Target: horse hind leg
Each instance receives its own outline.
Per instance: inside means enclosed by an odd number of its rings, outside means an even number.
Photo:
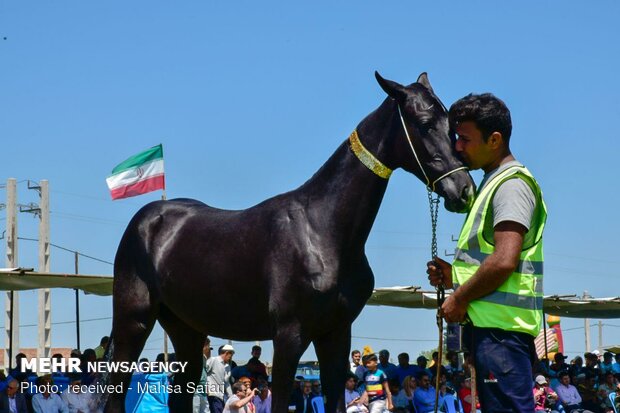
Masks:
[[[111,337],[106,359],[115,362],[132,362],[137,361],[152,330],[157,316],[157,306],[153,299],[145,282],[134,270],[127,271],[119,269],[118,260],[115,270],[115,279],[113,303],[113,323]],[[115,386],[122,385],[123,392],[113,392],[109,394],[105,408],[105,413],[125,413],[125,398],[131,378],[131,373],[114,372],[104,381]]]
[[[169,403],[170,413],[186,413],[192,411],[192,405],[194,396],[193,391],[201,378],[203,363],[202,348],[207,335],[198,331],[189,326],[175,315],[166,307],[162,305],[159,313],[158,320],[162,326],[169,335],[174,347],[176,360],[178,362],[188,362],[182,371],[175,373],[174,380],[174,386],[179,392],[174,391],[170,394]]]

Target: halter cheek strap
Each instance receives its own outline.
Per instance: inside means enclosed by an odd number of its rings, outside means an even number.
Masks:
[[[354,130],[349,137],[349,143],[352,151],[360,161],[364,165],[378,176],[384,179],[389,179],[393,171],[376,158],[373,154],[364,147],[360,140],[356,130]],[[432,181],[429,178],[425,171],[414,147],[401,111],[400,105],[398,105],[399,116],[410,148],[419,167],[426,181],[426,187],[434,193],[436,183],[454,173],[463,170],[469,170],[466,166],[459,167],[449,171]]]
[[[430,180],[423,167],[418,157],[407,129],[401,110],[400,105],[398,105],[398,109],[401,122],[405,133],[407,138],[407,141],[417,163],[426,181],[426,185],[433,192],[435,192],[435,187],[436,183],[448,176],[458,171],[463,170],[469,170],[466,166],[459,167],[449,171],[437,178],[433,181]]]

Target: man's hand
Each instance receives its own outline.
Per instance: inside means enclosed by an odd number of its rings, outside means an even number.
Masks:
[[[438,257],[434,257],[432,261],[427,262],[427,272],[429,280],[431,285],[435,287],[442,284],[445,288],[453,288],[452,275],[452,265]]]
[[[468,303],[461,300],[456,296],[457,292],[447,297],[441,308],[441,313],[447,322],[461,322],[465,320],[465,316],[467,311]]]

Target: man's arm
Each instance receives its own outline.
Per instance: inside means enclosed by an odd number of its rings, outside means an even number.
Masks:
[[[489,294],[503,284],[514,271],[518,264],[526,228],[521,224],[511,221],[504,221],[497,224],[494,230],[495,251],[488,257],[484,261],[474,275],[447,298],[442,307],[442,312],[447,322],[459,322],[464,320],[468,305],[472,301]]]

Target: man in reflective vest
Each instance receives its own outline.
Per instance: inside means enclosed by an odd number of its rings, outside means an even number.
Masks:
[[[481,169],[486,173],[478,189],[475,201],[465,221],[459,237],[455,259],[452,265],[436,257],[426,265],[431,286],[442,284],[447,288],[454,288],[454,292],[445,300],[441,310],[447,322],[467,322],[465,344],[474,356],[478,391],[483,412],[534,412],[534,401],[532,395],[532,361],[535,356],[533,340],[541,328],[542,319],[543,251],[542,235],[546,219],[546,208],[539,185],[528,170],[513,157],[509,145],[512,126],[510,113],[504,102],[491,94],[467,95],[453,104],[449,111],[450,122],[457,135],[456,150],[472,170]]]

